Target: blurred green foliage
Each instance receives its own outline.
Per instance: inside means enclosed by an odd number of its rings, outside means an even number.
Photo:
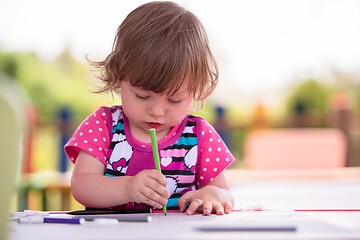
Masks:
[[[104,102],[104,98],[95,94],[91,93],[88,78],[88,67],[74,60],[69,51],[64,51],[55,61],[43,61],[37,58],[35,54],[31,53],[17,52],[0,52],[0,70],[14,79],[18,81],[24,87],[39,111],[41,123],[48,123],[55,120],[60,108],[67,107],[72,111],[77,122],[86,117],[97,106]]]
[[[308,79],[303,82],[296,88],[294,90],[293,94],[289,96],[286,102],[286,109],[288,114],[292,114],[300,104],[304,107],[307,112],[315,114],[325,114],[327,110],[328,106],[328,101],[330,93],[325,86],[321,85],[319,82],[314,79]]]
[[[349,101],[350,107],[356,117],[360,112],[360,76],[352,76],[350,77],[345,74],[338,74],[337,79],[334,83],[329,83],[330,81],[326,84],[318,79],[311,78],[302,80],[299,85],[293,86],[290,90],[290,95],[284,100],[285,104],[285,115],[290,115],[295,112],[300,103],[307,113],[308,114],[313,115],[322,116],[326,117],[332,109],[332,98],[335,94],[340,93],[344,93],[348,94],[350,98]],[[351,81],[347,78],[352,78],[356,80]]]

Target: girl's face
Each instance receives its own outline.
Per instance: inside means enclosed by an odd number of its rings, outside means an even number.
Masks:
[[[181,122],[187,114],[191,106],[193,98],[186,90],[186,86],[182,86],[176,93],[172,95],[155,93],[151,91],[147,91],[137,87],[133,87],[128,81],[121,81],[120,85],[121,93],[122,107],[128,119],[129,119],[130,129],[133,136],[140,141],[145,142],[150,142],[150,129],[155,127],[157,134],[157,139],[160,140],[166,136],[173,126]]]

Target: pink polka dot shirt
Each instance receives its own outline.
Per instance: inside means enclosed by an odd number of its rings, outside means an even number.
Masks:
[[[121,106],[114,106],[110,108],[106,107],[102,107],[98,109],[86,119],[83,122],[75,132],[73,136],[65,146],[65,150],[71,161],[75,163],[80,150],[86,151],[107,166],[107,172],[104,174],[114,175],[114,172],[119,172],[124,175],[131,175],[135,174],[143,168],[153,168],[153,166],[145,166],[142,159],[151,153],[151,146],[147,143],[143,143],[133,138],[130,131],[127,117],[123,112]],[[161,167],[165,176],[168,170],[168,176],[175,178],[179,182],[185,182],[189,179],[187,175],[173,176],[174,170],[185,170],[175,168],[186,168],[196,176],[193,180],[197,189],[206,185],[212,181],[232,163],[235,159],[221,138],[212,126],[202,118],[189,115],[178,125],[174,127],[166,137],[159,142],[159,149],[161,157]],[[180,165],[176,163],[177,159],[186,155],[191,155],[190,151],[182,148],[185,144],[181,141],[190,141],[190,134],[195,139],[196,151],[192,160],[185,161]],[[119,142],[126,139],[126,145],[123,149],[130,147],[132,152],[128,157],[121,155],[117,156],[116,148],[110,149],[114,142]],[[135,171],[130,170],[137,164],[143,166]],[[124,159],[122,163],[117,159]],[[138,155],[139,160],[135,160]]]

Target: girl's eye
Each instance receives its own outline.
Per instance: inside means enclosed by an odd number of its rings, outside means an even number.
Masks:
[[[175,100],[169,99],[167,100],[171,103],[177,104],[175,103],[179,103],[182,101],[180,100]]]
[[[148,99],[150,97],[148,96],[143,96],[136,94],[135,94],[137,98],[144,100]]]

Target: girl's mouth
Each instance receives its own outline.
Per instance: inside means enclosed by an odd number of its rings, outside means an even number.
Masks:
[[[148,122],[146,123],[149,127],[150,128],[155,128],[156,129],[162,126],[163,124],[152,122]]]

